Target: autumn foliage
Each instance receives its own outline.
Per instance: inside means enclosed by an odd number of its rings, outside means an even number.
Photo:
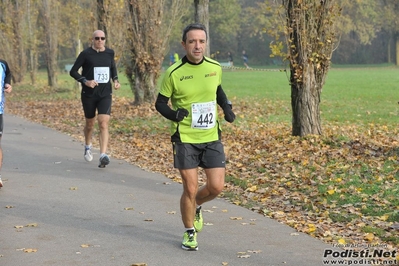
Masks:
[[[369,125],[365,127],[353,125],[324,124],[324,134],[301,137],[292,137],[290,123],[266,123],[258,111],[267,104],[258,99],[257,104],[240,101],[235,102],[234,109],[237,115],[236,123],[230,124],[223,121],[223,138],[228,158],[226,182],[223,196],[234,204],[241,205],[286,224],[298,230],[329,243],[381,244],[386,243],[390,246],[399,247],[398,228],[399,217],[398,182],[398,129],[380,125]],[[176,182],[180,182],[179,175],[172,165],[171,146],[169,135],[169,123],[156,112],[152,104],[146,104],[139,107],[131,105],[129,100],[124,98],[115,98],[112,113],[110,152],[112,157],[122,159],[148,171],[161,173]],[[80,100],[65,100],[62,104],[65,108],[60,108],[60,102],[34,101],[26,101],[22,104],[15,98],[10,97],[6,107],[8,112],[66,133],[83,142],[83,116]],[[98,143],[94,142],[94,146],[98,147]]]

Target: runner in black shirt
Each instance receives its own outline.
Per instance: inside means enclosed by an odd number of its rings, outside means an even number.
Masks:
[[[92,46],[82,51],[79,55],[70,71],[70,75],[76,80],[82,84],[81,99],[86,120],[84,129],[85,143],[85,148],[84,157],[86,161],[92,161],[93,158],[91,150],[91,140],[94,129],[96,110],[98,114],[98,121],[100,132],[99,140],[100,146],[99,168],[103,168],[110,163],[109,157],[106,153],[108,144],[109,135],[108,128],[111,110],[112,98],[112,90],[111,79],[114,83],[114,88],[119,90],[120,84],[118,81],[117,71],[114,59],[114,50],[105,47],[105,36],[104,32],[100,30],[96,30],[93,34],[92,41]],[[77,71],[82,67],[82,75]]]

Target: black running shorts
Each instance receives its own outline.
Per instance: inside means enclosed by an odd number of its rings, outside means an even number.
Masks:
[[[199,166],[205,169],[212,168],[225,168],[225,156],[223,144],[219,140],[214,142],[199,144],[173,143],[174,167],[178,169],[189,169],[196,168]]]
[[[105,114],[110,115],[111,111],[112,99],[112,95],[100,98],[101,97],[86,97],[82,94],[81,99],[83,108],[85,116],[87,119],[94,118],[96,115],[96,111],[97,109],[98,114]]]

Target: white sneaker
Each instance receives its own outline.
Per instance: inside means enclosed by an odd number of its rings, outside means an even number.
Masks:
[[[99,163],[98,167],[101,168],[106,168],[104,167],[110,163],[110,157],[109,159],[108,155],[104,154],[104,155],[100,157],[99,162]]]
[[[87,162],[89,162],[93,160],[93,156],[91,150],[91,146],[87,147],[85,147],[84,157]]]
[[[3,185],[1,178],[0,179],[0,188],[4,186]]]

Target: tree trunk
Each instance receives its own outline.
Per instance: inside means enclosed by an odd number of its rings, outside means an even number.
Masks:
[[[27,43],[25,37],[26,31],[24,23],[24,20],[26,16],[26,6],[23,0],[16,0],[12,1],[0,1],[0,23],[1,27],[0,32],[0,45],[1,49],[0,54],[1,58],[7,61],[12,73],[12,81],[16,83],[21,82],[25,76],[27,71],[27,64],[26,47]]]
[[[320,101],[321,93],[330,64],[332,53],[334,49],[333,44],[336,40],[336,36],[334,26],[335,18],[338,14],[331,0],[318,1],[310,0],[283,0],[282,3],[285,8],[286,14],[286,32],[288,52],[288,58],[290,61],[290,74],[292,117],[292,135],[297,136],[304,136],[310,134],[321,134]]]
[[[34,10],[34,6],[32,6],[32,4],[31,0],[27,0],[27,8],[28,10],[26,16],[27,16],[27,20],[29,32],[28,43],[28,55],[29,59],[28,62],[28,66],[31,83],[32,85],[36,85],[36,80],[38,68],[38,51],[35,39],[35,32],[33,22],[32,15],[32,11],[30,10]]]
[[[208,35],[207,47],[206,50],[205,55],[209,57],[210,55],[210,49],[209,22],[209,0],[194,0],[195,13],[194,18],[196,23],[200,23],[204,25],[206,27]]]
[[[139,73],[141,72],[136,68],[133,70],[135,71],[134,80],[135,83],[134,97],[135,95],[133,104],[135,105],[139,105],[144,103],[145,102],[144,95],[144,90],[145,82],[142,76],[143,73]]]
[[[104,5],[104,0],[97,0],[97,18],[98,28],[96,29],[102,30],[105,34],[105,36],[108,36],[107,31],[107,29],[106,24],[107,26],[106,19],[107,17]]]
[[[126,33],[127,43],[127,48],[125,48],[125,72],[131,85],[131,89],[135,97],[134,104],[140,105],[145,102],[154,102],[158,91],[156,86],[158,78],[160,74],[163,59],[166,53],[166,49],[172,29],[175,23],[179,21],[183,13],[185,0],[173,0],[169,6],[169,1],[159,0],[130,0],[126,1],[129,18],[129,22]]]
[[[137,67],[135,70],[134,78],[135,86],[134,94],[135,96],[134,105],[140,105],[146,102],[148,98],[153,100],[151,102],[155,100],[157,95],[156,92],[157,91],[155,85],[156,78],[155,77],[155,73],[141,73]]]
[[[14,37],[15,41],[14,50],[14,56],[17,60],[18,70],[17,72],[13,71],[13,80],[18,83],[22,81],[24,77],[27,72],[27,63],[26,50],[23,38],[23,36],[21,33],[23,30],[22,21],[22,12],[19,8],[19,3],[15,1],[14,14],[14,18],[12,23],[13,25]]]
[[[397,64],[395,65],[399,65],[399,41],[398,34],[395,34],[395,46],[396,50],[395,48],[396,54],[395,52],[396,56],[395,59],[396,59],[395,63]]]
[[[321,89],[317,83],[313,67],[310,66],[304,70],[304,76],[306,80],[302,83],[297,83],[293,82],[291,86],[291,94],[292,118],[292,136],[303,136],[309,134],[322,134],[320,112],[319,104],[320,106],[320,97]]]
[[[58,88],[57,79],[57,74],[58,70],[57,61],[57,50],[58,46],[57,35],[58,26],[57,28],[56,18],[58,13],[58,8],[52,5],[52,0],[43,0],[41,8],[42,19],[44,32],[44,40],[45,52],[46,64],[48,80],[48,86],[51,88]]]

